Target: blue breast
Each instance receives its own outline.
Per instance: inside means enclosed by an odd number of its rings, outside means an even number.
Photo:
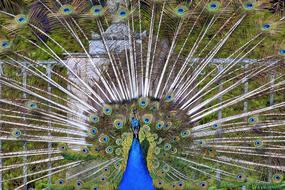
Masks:
[[[125,172],[119,186],[119,190],[156,190],[153,186],[152,179],[150,175],[144,158],[142,149],[139,140],[136,138],[134,138],[132,144],[131,148],[130,148],[128,160]]]

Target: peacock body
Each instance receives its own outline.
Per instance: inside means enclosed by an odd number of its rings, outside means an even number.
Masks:
[[[201,1],[129,0],[125,1],[69,0],[30,0],[24,1],[0,0],[0,58],[0,190],[58,189],[123,190],[184,189],[188,190],[215,189],[284,189],[285,155],[284,103],[285,72],[284,67],[285,45],[284,16],[269,12],[270,1]]]

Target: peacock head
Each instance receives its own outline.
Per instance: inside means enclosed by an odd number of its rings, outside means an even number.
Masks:
[[[140,123],[138,119],[134,117],[132,117],[131,122],[131,127],[133,132],[134,138],[138,138],[140,127]]]

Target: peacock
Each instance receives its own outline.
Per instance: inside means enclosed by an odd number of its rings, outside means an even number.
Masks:
[[[285,189],[285,40],[285,17],[281,14],[285,7],[281,1],[253,0],[76,0],[1,0],[0,5],[0,190],[75,190],[179,190],[238,190]]]

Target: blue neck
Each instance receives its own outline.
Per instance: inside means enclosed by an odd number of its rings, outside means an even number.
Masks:
[[[133,141],[130,149],[129,154],[127,165],[122,179],[119,186],[119,190],[155,190],[152,183],[152,179],[150,175],[144,158],[142,149],[138,138],[133,138]]]

